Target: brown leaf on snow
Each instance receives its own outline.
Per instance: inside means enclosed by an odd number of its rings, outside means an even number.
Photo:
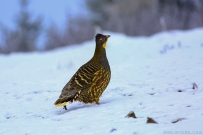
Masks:
[[[132,117],[133,118],[137,118],[134,112],[135,111],[130,111],[125,117],[127,118]]]
[[[193,85],[192,89],[198,89],[198,87],[196,83],[191,84]]]
[[[179,118],[175,120],[170,123],[176,123],[180,121],[185,120],[185,118]]]
[[[153,119],[153,118],[147,117],[147,123],[159,124]]]

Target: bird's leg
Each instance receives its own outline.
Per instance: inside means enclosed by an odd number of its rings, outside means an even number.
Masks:
[[[65,110],[67,110],[66,104],[64,107]]]
[[[96,104],[99,105],[100,105],[99,101],[96,101]]]

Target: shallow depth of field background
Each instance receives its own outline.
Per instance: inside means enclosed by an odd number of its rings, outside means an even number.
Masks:
[[[59,1],[49,0],[40,1],[28,0],[8,0],[0,2],[0,53],[8,54],[14,52],[43,51],[53,49],[58,47],[77,44],[85,41],[92,40],[94,37],[95,33],[105,30],[115,32],[123,33],[130,36],[148,36],[161,31],[167,31],[176,29],[185,30],[203,26],[203,0],[133,0],[104,0],[100,1],[90,0],[85,1],[81,0],[68,1],[64,0]]]

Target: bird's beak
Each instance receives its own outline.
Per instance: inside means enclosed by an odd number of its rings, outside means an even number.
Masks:
[[[109,36],[111,35],[106,35],[107,38],[111,37]]]

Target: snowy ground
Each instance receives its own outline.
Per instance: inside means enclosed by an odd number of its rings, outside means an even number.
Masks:
[[[111,68],[112,76],[110,83],[100,99],[100,105],[92,104],[85,105],[81,103],[77,102],[67,105],[68,111],[66,111],[61,108],[54,108],[54,103],[57,99],[63,87],[69,80],[79,67],[92,57],[95,45],[94,41],[90,41],[77,46],[63,48],[52,51],[40,53],[19,53],[8,55],[0,55],[0,135],[59,135],[63,134],[82,135],[104,135],[108,134],[117,135],[134,135],[132,134],[145,135],[178,134],[203,134],[203,28],[186,31],[173,31],[165,33],[160,33],[150,37],[130,37],[120,34],[108,32],[103,33],[111,35],[107,47],[107,54]],[[124,118],[131,111],[135,111],[137,118]],[[147,117],[153,118],[158,124],[146,124]],[[183,120],[176,123],[171,122],[183,117]],[[193,83],[197,84],[198,88],[192,89]]]

